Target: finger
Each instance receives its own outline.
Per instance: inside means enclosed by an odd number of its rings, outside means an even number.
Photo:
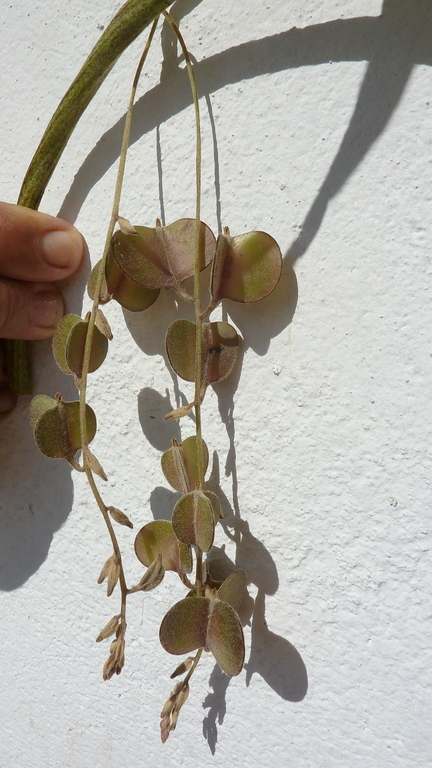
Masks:
[[[1,202],[0,207],[0,275],[15,279],[30,281],[56,281],[67,277],[77,269],[83,257],[85,243],[83,237],[69,222],[28,208]]]
[[[64,312],[63,302],[60,292],[50,283],[28,283],[6,279],[0,279],[0,338],[35,340],[49,338],[53,335],[56,326]]]

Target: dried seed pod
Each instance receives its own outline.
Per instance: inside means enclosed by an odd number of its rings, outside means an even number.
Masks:
[[[119,625],[120,618],[120,614],[112,617],[109,621],[101,631],[96,639],[96,642],[100,642],[105,639],[113,635],[116,631]]]
[[[129,519],[126,514],[117,508],[110,505],[107,509],[111,516],[118,524],[129,527],[129,528],[133,528],[133,524]]]
[[[162,564],[162,554],[160,553],[156,559],[152,562],[137,585],[129,590],[130,593],[138,591],[143,591],[145,592],[150,591],[157,587],[162,581],[165,574],[165,570]]]
[[[103,480],[107,481],[107,477],[99,461],[94,454],[90,451],[88,447],[84,447],[84,454],[88,467]]]
[[[107,596],[111,595],[118,581],[120,574],[120,565],[115,554],[112,554],[107,560],[103,566],[97,582],[99,584],[103,583],[104,580],[107,579]]]
[[[111,643],[109,656],[104,665],[103,672],[103,679],[106,680],[110,679],[115,674],[120,674],[121,671],[124,665],[125,657],[125,644],[124,637],[120,636]]]
[[[177,666],[173,673],[170,675],[171,679],[172,679],[187,672],[190,668],[194,660],[194,657],[188,657],[188,658],[184,660],[181,664]]]

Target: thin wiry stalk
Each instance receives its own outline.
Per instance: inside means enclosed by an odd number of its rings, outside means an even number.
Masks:
[[[163,15],[167,19],[177,37],[182,50],[187,68],[194,103],[196,134],[196,234],[194,272],[194,302],[196,326],[195,365],[195,389],[194,404],[196,423],[197,453],[197,459],[199,486],[204,489],[204,461],[202,441],[201,405],[202,395],[201,381],[202,377],[202,330],[200,276],[201,267],[200,250],[201,193],[201,169],[202,163],[201,132],[199,100],[195,77],[191,60],[185,42],[175,21],[168,12],[164,10]],[[199,593],[202,588],[202,553],[198,549],[197,554],[196,573],[197,589]]]
[[[103,254],[96,283],[93,303],[88,325],[80,386],[80,425],[81,443],[83,451],[83,463],[87,478],[95,499],[104,518],[111,540],[115,556],[119,565],[119,578],[121,593],[121,622],[124,635],[126,628],[126,599],[128,592],[120,550],[115,532],[106,507],[97,488],[92,471],[88,464],[85,449],[88,443],[86,416],[86,394],[92,341],[102,282],[105,270],[105,264],[114,228],[118,218],[121,193],[123,183],[134,101],[139,80],[158,22],[158,18],[154,21],[134,77],[126,117],[111,216],[107,232]]]

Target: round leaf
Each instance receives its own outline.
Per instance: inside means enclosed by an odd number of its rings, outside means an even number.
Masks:
[[[170,521],[162,520],[154,520],[143,527],[138,533],[135,540],[135,551],[138,558],[145,566],[149,566],[160,554],[162,557],[162,565],[165,570],[170,570],[181,572],[190,573],[192,569],[192,557],[190,547],[179,541],[174,532]]]
[[[172,447],[162,454],[161,461],[162,469],[165,476],[168,481],[175,490],[185,493],[192,491],[199,480],[197,453],[197,437],[194,435],[187,438],[180,444],[174,439]],[[204,441],[202,440],[204,468],[204,475],[207,470],[208,464],[208,450]]]
[[[177,603],[169,610],[162,621],[159,634],[162,646],[168,652],[175,655],[179,655],[188,653],[199,648],[205,648],[212,652],[217,662],[228,675],[237,675],[242,669],[245,651],[243,633],[239,618],[231,606],[227,603],[199,596],[188,597]]]
[[[245,571],[240,569],[233,572],[221,585],[218,590],[218,595],[219,599],[229,604],[237,611],[240,605],[246,589],[247,577]]]
[[[165,287],[175,288],[194,274],[196,231],[196,223],[194,219],[181,219],[165,227],[157,226],[153,228],[136,226],[137,235],[128,235],[119,231],[113,235],[112,246],[114,257],[122,272],[129,278],[139,284],[154,289]],[[208,265],[214,256],[215,250],[215,238],[210,229],[201,221],[200,228],[200,270]]]
[[[88,322],[80,320],[72,326],[66,340],[65,354],[66,362],[71,371],[80,378],[82,374],[85,347],[88,329]],[[105,359],[108,349],[108,338],[94,325],[92,340],[89,365],[88,369],[89,373],[93,372],[98,369]]]
[[[122,306],[130,311],[143,311],[152,305],[158,297],[160,291],[151,289],[141,285],[126,277],[116,262],[110,250],[107,257],[104,276],[101,288],[100,297],[100,304],[106,303],[113,298]],[[90,298],[94,299],[98,271],[102,265],[100,260],[92,270],[89,277],[87,287]]]
[[[172,518],[172,523],[173,529],[178,539],[182,542],[196,546],[202,551],[207,552],[210,550],[213,543],[215,526],[213,510],[212,506],[209,500],[201,490],[196,490],[186,494],[177,502],[174,508]]]
[[[75,466],[75,455],[81,447],[81,441],[79,415],[79,401],[65,402],[59,397],[51,407],[45,408],[34,422],[34,429],[35,441],[42,453],[51,458],[65,458]],[[90,406],[86,405],[87,438],[90,443],[96,432],[96,417]]]
[[[189,544],[197,546],[202,551],[206,552],[210,550],[213,543],[215,526],[213,510],[211,503],[202,491],[194,490],[193,492],[185,494],[176,504],[173,511],[172,520],[172,526],[175,534],[180,541]]]
[[[29,416],[31,425],[34,431],[36,422],[41,415],[47,410],[54,407],[57,402],[53,399],[44,395],[38,395],[32,399],[30,407]]]
[[[166,347],[169,361],[176,374],[185,380],[193,382],[195,379],[195,350],[196,324],[187,320],[181,319],[173,322],[169,327],[166,336]]]
[[[205,496],[207,497],[210,502],[213,512],[215,525],[221,517],[223,517],[222,512],[220,501],[217,495],[210,491],[204,491]]]
[[[224,380],[231,372],[235,364],[237,357],[239,342],[239,338],[237,333],[233,327],[229,323],[219,321],[205,324],[203,328],[205,354],[203,356],[203,381],[206,385]]]
[[[233,676],[239,674],[243,667],[245,652],[243,630],[238,616],[233,608],[228,603],[212,599],[207,631],[207,647],[213,654],[217,662],[226,674]]]
[[[271,236],[264,232],[255,231],[232,237],[226,232],[220,235],[218,239],[216,255],[213,264],[211,280],[211,292],[214,304],[225,298],[244,303],[256,302],[269,294],[276,286],[279,280],[282,268],[282,256],[279,246]]]
[[[161,644],[167,652],[176,655],[184,654],[206,646],[207,631],[210,608],[210,600],[204,597],[195,596],[184,599],[174,605],[167,613],[162,621],[159,634]]]
[[[237,357],[239,342],[238,334],[230,324],[221,321],[203,324],[202,360],[202,382],[205,386],[225,379],[233,369]],[[196,324],[187,320],[176,320],[169,326],[166,337],[166,349],[171,366],[180,378],[189,381],[195,381],[195,352]]]
[[[52,341],[52,347],[55,360],[62,371],[67,374],[72,374],[73,372],[67,363],[66,349],[69,333],[76,324],[81,322],[81,317],[74,314],[67,314],[60,321],[57,326]]]

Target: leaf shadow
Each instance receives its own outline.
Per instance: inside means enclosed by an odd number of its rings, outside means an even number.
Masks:
[[[257,592],[254,601],[248,593],[240,606],[239,614],[243,625],[251,625],[251,647],[248,661],[244,665],[246,672],[246,686],[250,685],[253,674],[257,674],[285,701],[299,702],[307,695],[308,681],[306,666],[300,654],[292,643],[269,629],[265,617],[265,596],[276,594],[279,584],[278,573],[273,559],[264,544],[251,533],[249,523],[241,519],[240,514],[232,509],[229,500],[220,487],[218,455],[214,451],[212,471],[207,487],[218,494],[224,516],[221,523],[228,538],[235,543],[235,558],[233,562],[226,554],[225,547],[214,547],[209,554],[209,566],[213,577],[217,580],[222,580],[235,570],[241,568],[247,573],[248,583],[256,586]],[[213,690],[204,701],[203,708],[209,710],[203,720],[203,733],[213,754],[215,754],[218,737],[218,725],[222,725],[226,711],[226,694],[231,680],[216,664],[209,678],[209,685]]]

